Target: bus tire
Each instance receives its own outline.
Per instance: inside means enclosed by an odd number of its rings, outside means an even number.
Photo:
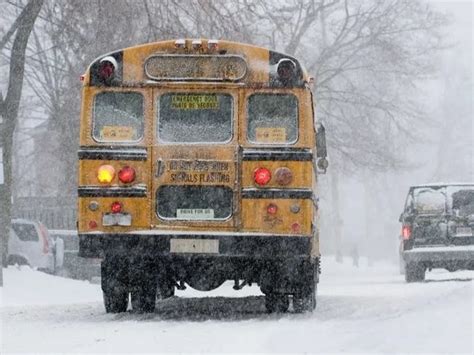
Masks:
[[[128,290],[128,265],[122,258],[115,256],[106,256],[101,265],[101,283],[103,294],[104,304],[106,313],[119,313],[126,312],[128,304],[129,293]]]
[[[289,296],[285,294],[270,292],[272,293],[267,293],[265,297],[265,306],[268,312],[271,313],[284,313],[288,311],[289,305]]]
[[[131,298],[132,308],[134,312],[141,313],[152,313],[155,311],[156,293],[156,287],[148,287],[144,286],[146,287],[141,287],[137,289],[132,290],[131,294]]]
[[[306,280],[305,284],[301,285],[298,292],[293,295],[293,308],[296,313],[300,313],[309,312],[313,311],[316,307],[316,299],[318,276],[318,268],[317,264],[310,263],[308,268],[305,268],[306,272],[301,273],[306,275]]]
[[[157,288],[156,267],[152,260],[138,260],[132,263],[135,274],[133,277],[133,285],[131,291],[131,302],[133,311],[139,313],[154,313],[157,294]]]
[[[159,284],[157,288],[157,294],[156,296],[158,300],[163,300],[174,296],[175,294],[175,285],[170,283],[171,284]]]
[[[405,278],[406,282],[410,283],[413,282],[419,282],[424,281],[425,277],[425,267],[422,265],[415,263],[409,263],[405,265]]]
[[[293,299],[293,308],[296,313],[312,312],[316,307],[317,304],[316,299],[316,285],[312,286],[314,287],[306,288],[298,293],[294,294]]]

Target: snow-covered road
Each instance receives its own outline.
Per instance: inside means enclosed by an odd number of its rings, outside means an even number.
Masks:
[[[323,262],[323,273],[318,292],[318,307],[314,314],[306,315],[295,314],[271,315],[265,313],[264,300],[257,287],[247,288],[241,291],[233,291],[231,282],[210,294],[192,290],[180,291],[178,297],[160,302],[154,315],[142,315],[130,313],[115,315],[104,314],[100,285],[51,276],[26,268],[10,268],[5,270],[5,286],[2,291],[1,307],[2,325],[0,353],[27,352],[121,353],[160,352],[250,352],[371,353],[474,353],[473,334],[474,272],[468,271],[449,273],[439,271],[428,273],[426,283],[406,284],[394,265],[376,265],[369,267],[353,268],[350,263],[338,264],[327,258]]]

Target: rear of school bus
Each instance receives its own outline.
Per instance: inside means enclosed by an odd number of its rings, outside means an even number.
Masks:
[[[125,49],[102,56],[91,64],[84,76],[79,163],[79,194],[78,225],[81,257],[102,257],[102,287],[106,312],[126,312],[130,294],[133,309],[140,312],[153,312],[157,297],[170,297],[176,288],[190,287],[204,291],[211,290],[232,279],[236,290],[253,283],[258,284],[265,295],[267,310],[286,311],[291,297],[295,311],[308,311],[314,309],[319,270],[319,251],[317,213],[315,128],[312,98],[306,74],[296,59],[265,49],[233,42],[204,40],[179,40],[153,43]]]

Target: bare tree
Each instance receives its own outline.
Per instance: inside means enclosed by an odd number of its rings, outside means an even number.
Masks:
[[[10,66],[8,88],[4,98],[0,94],[0,114],[2,118],[0,125],[0,147],[3,147],[4,183],[0,187],[0,231],[2,246],[2,265],[6,263],[6,259],[8,244],[8,239],[11,221],[11,200],[12,166],[11,161],[13,141],[13,135],[17,121],[18,112],[20,103],[23,84],[23,79],[25,63],[25,53],[29,37],[44,0],[30,0],[12,26],[13,30],[8,31],[0,42],[4,46],[0,48],[1,51],[15,33],[10,53]],[[1,281],[3,286],[3,270],[1,274]]]

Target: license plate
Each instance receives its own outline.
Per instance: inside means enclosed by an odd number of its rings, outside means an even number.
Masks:
[[[170,239],[170,253],[198,253],[219,254],[219,241],[212,239]]]
[[[178,219],[199,220],[205,220],[214,219],[214,210],[212,209],[177,209],[177,217]]]
[[[103,215],[103,219],[102,222],[103,226],[130,226],[132,221],[131,215],[130,214],[118,213],[107,213]]]
[[[457,227],[456,230],[456,236],[471,236],[473,235],[472,228],[468,227]]]

